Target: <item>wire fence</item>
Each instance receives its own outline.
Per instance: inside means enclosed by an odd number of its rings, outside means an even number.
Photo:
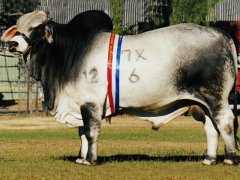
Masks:
[[[16,114],[16,113],[20,114],[25,113],[34,113],[32,112],[38,113],[43,111],[42,103],[43,97],[42,89],[40,84],[31,78],[30,77],[26,66],[22,59],[11,54],[7,51],[3,50],[0,53],[0,114],[12,113]]]

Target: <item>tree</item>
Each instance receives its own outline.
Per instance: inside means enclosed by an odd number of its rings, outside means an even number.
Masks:
[[[189,22],[204,25],[208,25],[209,23],[206,18],[206,17],[214,11],[215,6],[220,0],[194,0],[196,1],[190,0],[172,0],[171,9],[172,7],[172,14],[170,18],[170,24],[176,24],[185,22]]]
[[[156,29],[162,27],[168,26],[171,13],[171,4],[172,0],[149,0],[147,1],[146,1],[144,6],[145,8],[145,21],[138,24],[138,32],[144,32],[149,30]]]
[[[187,23],[187,22],[199,24],[204,25],[208,25],[209,23],[206,18],[208,14],[214,15],[213,11],[214,11],[216,5],[220,0],[194,0],[196,1],[190,0],[148,0],[146,3],[145,8],[146,6],[145,13],[145,22],[143,22],[139,24],[139,32],[143,32],[154,29],[180,23]],[[213,19],[215,18],[214,16]]]
[[[2,0],[2,11],[0,14],[0,25],[2,26],[6,26],[7,28],[15,24],[16,24],[16,22],[19,17],[20,16],[24,14],[32,11],[36,9],[36,7],[40,4],[39,0]]]
[[[112,14],[113,30],[113,32],[119,34],[123,34],[124,30],[124,26],[123,28],[122,23],[124,12],[124,8],[125,0],[109,0],[109,2]]]

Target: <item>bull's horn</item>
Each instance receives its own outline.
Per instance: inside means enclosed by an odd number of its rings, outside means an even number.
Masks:
[[[15,25],[9,28],[9,29],[5,31],[3,35],[1,37],[1,41],[6,42],[10,40],[10,39],[14,37],[17,31],[17,29]]]

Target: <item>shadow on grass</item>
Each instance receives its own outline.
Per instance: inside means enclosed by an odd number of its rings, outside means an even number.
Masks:
[[[200,162],[206,157],[204,156],[171,156],[157,157],[145,155],[132,154],[134,155],[122,155],[104,156],[100,156],[99,155],[97,164],[104,164],[114,162],[145,162],[149,161],[162,162]],[[79,157],[77,156],[62,156],[55,159],[61,160],[73,162]],[[224,158],[223,154],[222,156],[218,156],[217,161],[219,162],[217,163],[222,163],[224,159]]]
[[[4,109],[10,106],[15,105],[17,104],[15,100],[0,100],[0,106],[3,110]]]

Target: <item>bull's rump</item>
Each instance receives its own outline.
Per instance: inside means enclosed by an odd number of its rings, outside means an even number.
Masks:
[[[225,36],[221,33],[212,29],[190,24],[183,24],[144,33],[136,36],[128,36],[124,37],[123,41],[121,57],[120,76],[120,107],[146,107],[157,108],[183,98],[195,98],[200,94],[210,90],[206,93],[220,93],[224,87],[224,75],[228,74],[234,79],[234,63],[232,59],[229,45]]]

